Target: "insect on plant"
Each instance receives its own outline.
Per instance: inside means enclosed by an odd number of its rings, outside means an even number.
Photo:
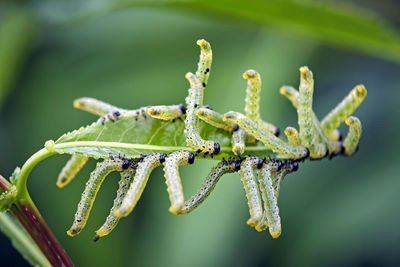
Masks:
[[[17,168],[12,177],[12,188],[1,195],[0,203],[3,210],[9,209],[15,199],[30,199],[26,187],[26,182],[31,169],[40,161],[54,154],[68,154],[72,155],[58,177],[57,186],[61,188],[70,183],[89,159],[93,158],[99,161],[91,173],[81,196],[72,226],[67,232],[71,237],[80,233],[88,220],[91,209],[102,183],[111,172],[120,172],[119,186],[113,205],[105,222],[96,232],[95,241],[111,232],[116,226],[119,220],[132,212],[139,200],[154,169],[162,165],[171,206],[168,211],[177,215],[183,215],[191,212],[204,201],[224,174],[238,172],[247,198],[250,216],[246,223],[258,231],[268,230],[273,238],[278,238],[281,233],[281,219],[279,214],[278,199],[281,185],[286,175],[298,170],[300,163],[307,159],[316,160],[342,155],[350,156],[357,151],[362,130],[360,120],[351,115],[363,101],[367,93],[364,85],[358,85],[330,112],[320,121],[312,109],[314,85],[313,74],[306,66],[300,68],[300,84],[298,90],[289,86],[284,86],[279,90],[292,104],[298,115],[298,128],[288,126],[283,132],[286,136],[286,140],[279,137],[280,131],[278,127],[262,119],[260,115],[260,95],[262,82],[260,74],[254,70],[245,70],[243,77],[247,83],[244,113],[233,111],[221,114],[202,102],[211,70],[212,52],[210,44],[204,40],[198,40],[197,44],[200,48],[200,57],[196,73],[186,73],[189,87],[185,105],[181,104],[143,107],[135,110],[123,109],[92,98],[83,97],[76,100],[73,106],[101,117],[90,125],[65,134],[56,141],[47,141],[44,148],[32,156],[21,169]],[[195,163],[199,159],[217,160],[218,162],[211,170],[198,191],[188,199],[185,198],[179,171],[179,167]],[[350,128],[343,141],[338,128],[344,121]]]

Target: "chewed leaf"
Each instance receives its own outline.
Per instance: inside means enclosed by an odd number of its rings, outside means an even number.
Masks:
[[[142,154],[147,154],[157,152],[174,151],[182,149],[193,151],[186,144],[185,136],[183,131],[185,127],[184,118],[173,121],[166,121],[155,119],[143,114],[139,111],[146,108],[125,112],[117,120],[99,120],[88,126],[63,135],[55,142],[54,151],[58,153],[62,153],[83,155],[95,158],[108,158],[110,154],[113,155],[121,154],[128,158],[138,157]],[[231,150],[231,134],[202,122],[199,123],[200,134],[203,138],[216,141],[221,145],[221,153],[214,157],[217,159],[234,155]],[[262,156],[271,154],[270,150],[263,146],[257,145],[252,145],[247,149],[246,153]]]

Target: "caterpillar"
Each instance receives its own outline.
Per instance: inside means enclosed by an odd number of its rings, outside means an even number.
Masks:
[[[184,150],[179,150],[181,151],[176,151],[171,153],[166,159],[164,163],[164,171],[167,187],[168,192],[171,204],[169,211],[174,214],[179,214],[184,205],[184,195],[180,176],[178,167],[189,164],[193,164],[194,160],[194,155]]]
[[[138,147],[145,150],[148,144],[153,150],[147,154],[140,154],[135,151],[127,157],[112,154],[96,165],[96,169],[91,173],[83,193],[72,225],[67,233],[71,236],[76,235],[84,228],[97,193],[103,181],[110,172],[120,172],[121,178],[113,205],[104,223],[96,232],[95,241],[111,232],[121,218],[130,214],[137,204],[154,169],[162,165],[171,205],[169,211],[176,215],[188,214],[198,207],[209,195],[224,174],[238,172],[246,194],[250,217],[246,223],[258,231],[268,230],[273,239],[279,237],[282,231],[278,202],[282,182],[287,175],[298,170],[300,163],[306,159],[320,159],[326,156],[331,157],[342,154],[349,156],[356,152],[362,131],[361,123],[359,119],[351,115],[361,103],[367,94],[363,85],[356,86],[321,122],[312,109],[313,103],[314,80],[312,72],[306,67],[300,67],[300,84],[298,90],[289,86],[282,87],[279,92],[290,100],[298,115],[298,128],[287,126],[284,132],[287,138],[287,142],[279,138],[279,128],[262,120],[259,112],[260,108],[261,76],[257,71],[251,69],[244,72],[243,77],[247,82],[244,114],[233,110],[222,115],[203,104],[204,90],[208,82],[212,60],[211,45],[203,39],[196,42],[200,47],[200,57],[195,74],[189,72],[185,76],[190,85],[185,101],[186,105],[164,105],[143,107],[135,110],[126,110],[92,98],[80,98],[73,103],[75,107],[94,114],[101,117],[96,122],[85,128],[67,134],[59,139],[74,140],[73,136],[81,131],[85,132],[84,141],[100,127],[102,131],[123,143],[130,143],[123,137],[129,129],[140,127],[152,134],[150,141],[145,136],[137,138]],[[212,168],[197,192],[185,202],[179,167],[194,163],[195,158],[206,158],[207,154],[220,162]],[[73,155],[61,172],[57,181],[59,188],[67,185],[87,161],[90,155]],[[170,127],[174,131],[175,141],[168,135],[158,137],[163,143],[154,145],[151,141],[156,134],[161,136],[164,132],[158,130]],[[343,142],[338,128],[343,121],[349,126],[349,131]],[[115,150],[104,148],[107,153],[115,152]],[[258,155],[249,155],[250,148]],[[95,141],[103,141],[98,134]],[[205,129],[213,133],[207,136]],[[268,153],[265,147],[273,151]]]
[[[119,182],[119,187],[116,194],[113,205],[108,216],[107,216],[106,220],[102,226],[96,231],[96,235],[93,240],[96,242],[99,238],[109,234],[117,225],[120,218],[114,215],[114,211],[116,210],[121,206],[123,198],[124,198],[129,188],[129,187],[133,180],[136,170],[132,168],[128,168],[120,173],[121,178]]]
[[[67,232],[68,235],[73,236],[79,233],[84,227],[86,223],[97,194],[99,190],[102,183],[108,174],[114,171],[122,171],[122,166],[125,161],[119,158],[115,158],[113,159],[107,159],[102,162],[96,164],[96,168],[90,175],[89,181],[86,184],[85,190],[83,192],[78,207],[73,224]]]

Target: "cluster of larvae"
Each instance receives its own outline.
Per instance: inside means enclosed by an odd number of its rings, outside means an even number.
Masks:
[[[71,237],[81,232],[86,223],[98,191],[105,178],[112,172],[119,172],[121,176],[116,198],[105,223],[96,232],[95,241],[111,232],[117,224],[120,218],[130,214],[140,198],[152,171],[163,164],[167,188],[171,204],[169,211],[174,214],[181,215],[189,213],[204,201],[224,174],[238,172],[244,187],[248,203],[250,215],[247,223],[259,231],[268,229],[273,239],[281,235],[281,222],[279,214],[278,199],[281,183],[286,175],[297,170],[300,162],[307,158],[320,159],[341,154],[351,155],[356,151],[361,134],[361,124],[358,118],[351,115],[367,95],[364,85],[358,85],[327,115],[320,122],[312,109],[312,102],[314,82],[312,72],[306,67],[300,67],[300,85],[298,90],[292,87],[285,86],[280,89],[281,94],[287,97],[297,110],[299,131],[293,127],[287,127],[284,131],[288,141],[279,138],[280,130],[272,124],[262,120],[260,116],[260,103],[261,77],[255,70],[248,70],[242,75],[247,81],[245,105],[245,114],[232,111],[222,115],[203,104],[203,95],[210,74],[212,55],[210,44],[203,39],[196,42],[202,48],[196,73],[187,73],[186,77],[190,85],[185,105],[153,106],[132,110],[125,110],[91,98],[82,98],[75,101],[74,106],[100,116],[100,123],[117,120],[122,116],[129,116],[136,120],[141,116],[170,121],[180,118],[184,119],[185,127],[184,132],[188,149],[165,153],[154,153],[134,158],[117,155],[111,155],[98,164],[91,174],[81,198],[72,227],[67,232]],[[185,201],[179,170],[180,166],[192,164],[198,155],[212,157],[220,152],[220,145],[212,140],[204,140],[199,134],[199,118],[214,127],[219,128],[232,134],[232,158],[224,159],[212,168],[197,193]],[[57,185],[62,187],[69,183],[88,160],[88,156],[74,155],[59,174]],[[266,155],[262,158],[245,154],[246,145],[259,141],[275,153],[276,158]],[[348,134],[343,141],[337,128],[344,122],[349,126]]]

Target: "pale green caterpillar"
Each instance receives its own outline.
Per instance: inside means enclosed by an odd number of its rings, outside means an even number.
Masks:
[[[63,168],[60,173],[57,180],[57,186],[60,188],[64,187],[72,181],[80,170],[81,170],[88,160],[90,158],[86,156],[75,155],[74,154]]]
[[[264,205],[264,215],[266,219],[269,229],[270,234],[274,238],[278,238],[281,233],[281,220],[279,214],[278,201],[276,192],[273,185],[273,178],[277,176],[279,166],[277,162],[269,162],[264,164],[262,168],[258,171],[259,176],[258,177],[259,183]],[[256,230],[262,229],[263,228],[257,225]]]
[[[165,159],[165,154],[154,153],[144,157],[142,161],[138,163],[134,180],[131,184],[121,205],[118,209],[114,211],[114,215],[118,217],[125,217],[130,214],[136,205],[141,196],[146,185],[149,177],[151,173],[154,169],[162,164]]]
[[[114,200],[114,202],[109,214],[104,224],[96,231],[96,235],[93,240],[96,241],[101,237],[108,235],[117,225],[120,218],[115,216],[113,212],[121,206],[123,198],[124,198],[129,188],[129,187],[133,180],[136,170],[132,168],[128,168],[120,173],[121,178],[119,182],[119,187],[117,191],[116,197]]]
[[[362,133],[362,128],[360,120],[357,117],[351,116],[345,120],[345,122],[349,127],[349,131],[343,143],[343,145],[345,149],[344,153],[349,156],[353,154],[357,149],[358,144]]]
[[[112,159],[107,159],[102,162],[97,163],[95,170],[90,174],[89,180],[86,184],[85,190],[83,192],[78,207],[73,224],[67,232],[68,236],[74,236],[79,233],[84,227],[86,223],[98,191],[102,183],[108,174],[114,171],[122,171],[123,160],[117,158]]]
[[[287,157],[294,159],[301,159],[309,157],[309,151],[306,147],[302,146],[292,146],[286,143],[271,133],[260,127],[253,121],[244,115],[237,112],[231,111],[223,115],[225,116],[222,118],[225,120],[229,120],[237,124],[245,130],[249,134],[253,136],[260,141],[274,152]]]
[[[182,184],[179,172],[179,166],[190,164],[194,163],[194,155],[184,150],[179,151],[171,152],[165,160],[164,165],[164,174],[166,181],[168,194],[170,199],[171,205],[169,209],[170,212],[177,215],[181,211],[184,206],[185,201],[184,199],[184,195],[183,191]]]
[[[297,110],[298,114],[299,134],[300,134],[301,144],[309,149],[311,158],[321,158],[327,155],[328,153],[327,147],[316,138],[315,128],[314,127],[312,106],[313,90],[314,85],[313,76],[312,72],[306,67],[300,67],[300,81],[298,102],[298,106]]]
[[[218,154],[220,152],[220,148],[219,144],[213,141],[206,140],[202,139],[199,133],[198,128],[198,119],[196,115],[198,108],[202,105],[203,95],[203,89],[199,79],[192,73],[187,73],[185,77],[186,77],[190,84],[189,95],[186,99],[187,109],[186,113],[185,126],[184,134],[186,135],[186,142],[188,146],[195,150],[197,154],[201,152],[214,154]]]
[[[245,101],[245,112],[246,116],[257,123],[271,133],[277,136],[279,136],[280,131],[277,127],[270,123],[266,122],[261,119],[260,112],[260,105],[261,83],[261,78],[258,72],[254,70],[250,69],[243,73],[243,78],[247,80],[246,96]]]
[[[210,73],[211,66],[212,62],[212,52],[210,44],[206,41],[206,40],[202,39],[197,41],[197,45],[200,46],[200,58],[198,64],[198,68],[196,72],[196,77],[200,80],[202,88],[206,87]]]
[[[93,98],[86,97],[82,97],[82,98],[77,99],[73,102],[73,106],[78,109],[80,109],[99,116],[102,116],[117,110],[121,111],[125,111],[124,110],[117,107],[104,102]]]
[[[168,121],[176,119],[180,117],[184,114],[186,113],[186,108],[181,104],[179,105],[170,105],[168,106],[164,105],[156,106],[152,106],[147,109],[147,114],[154,118]]]
[[[249,208],[250,216],[251,217],[247,220],[247,224],[252,227],[256,226],[262,218],[263,211],[262,207],[262,203],[259,192],[255,175],[254,176],[254,171],[260,159],[256,157],[247,157],[240,165],[239,174],[245,190]]]
[[[224,160],[213,167],[198,191],[189,199],[185,203],[183,208],[179,211],[178,215],[183,215],[189,213],[199,206],[209,195],[215,187],[220,178],[225,174],[232,173],[236,171],[235,167],[236,163],[234,162],[229,163]]]
[[[229,132],[233,132],[233,131],[237,126],[236,124],[228,121],[224,121],[222,120],[222,116],[221,114],[217,112],[207,108],[201,107],[196,112],[197,117],[198,117],[205,122],[217,128],[222,129],[225,131]]]
[[[332,131],[340,126],[340,124],[346,120],[358,107],[362,103],[366,96],[367,92],[364,85],[356,85],[350,92],[334,109],[325,116],[321,122],[321,126],[325,134],[325,135],[329,136]]]
[[[340,133],[336,128],[329,137],[325,136],[321,128],[320,123],[317,117],[313,111],[312,113],[312,117],[314,129],[315,137],[316,142],[321,142],[325,144],[328,148],[330,154],[338,154],[341,150],[341,146],[339,142],[337,142],[340,136]],[[284,86],[280,88],[280,93],[288,98],[296,109],[298,109],[298,104],[299,92],[292,87],[288,86]]]

